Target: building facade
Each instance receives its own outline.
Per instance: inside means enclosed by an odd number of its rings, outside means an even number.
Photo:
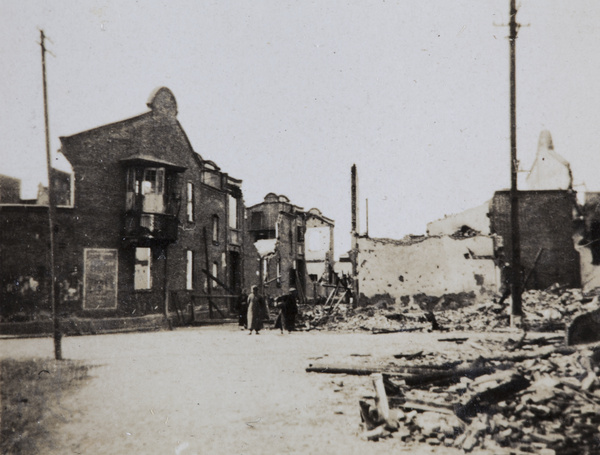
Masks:
[[[66,137],[61,137],[61,151],[73,168],[72,204],[58,208],[55,233],[60,312],[97,317],[139,315],[184,310],[193,302],[199,310],[213,309],[224,317],[233,306],[233,295],[240,293],[243,286],[243,235],[241,218],[244,212],[241,183],[220,170],[215,163],[205,160],[195,152],[177,118],[177,103],[170,90],[163,87],[151,95],[148,113]],[[27,276],[37,283],[37,301],[48,301],[47,220],[47,207],[2,206],[0,210],[0,222],[7,238],[21,225],[22,239],[11,246],[3,237],[0,264],[3,277],[8,277],[2,288],[3,308],[19,306],[15,298],[23,289],[21,284]],[[27,251],[26,260],[17,261],[20,249]],[[23,262],[15,268],[8,268],[14,261]],[[25,313],[37,310],[24,306]]]
[[[264,294],[273,298],[288,293],[291,288],[297,289],[301,299],[314,299],[326,293],[325,285],[331,282],[333,263],[333,233],[334,223],[331,219],[324,217],[318,209],[312,209],[307,212],[301,207],[292,204],[286,196],[268,193],[262,202],[247,208],[247,222],[248,238],[255,252],[253,259],[247,258],[246,281],[260,285]]]

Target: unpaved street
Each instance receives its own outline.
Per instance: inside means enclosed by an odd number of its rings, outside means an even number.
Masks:
[[[289,335],[267,330],[252,336],[234,326],[217,326],[160,332],[73,337],[63,339],[64,358],[81,359],[91,366],[91,380],[72,396],[62,397],[60,411],[65,422],[55,429],[57,435],[52,447],[44,448],[46,454],[290,454],[379,454],[403,451],[416,453],[393,439],[376,442],[362,441],[358,435],[359,416],[358,400],[363,389],[370,386],[368,377],[306,373],[304,369],[318,357],[349,363],[360,360],[366,354],[388,355],[419,349],[456,350],[456,345],[436,342],[437,334],[409,333],[383,335],[313,332],[300,332]],[[7,357],[53,357],[52,340],[44,339],[0,339],[0,355]],[[423,447],[422,453],[463,453],[442,447]],[[484,338],[486,334],[470,335],[471,339]]]

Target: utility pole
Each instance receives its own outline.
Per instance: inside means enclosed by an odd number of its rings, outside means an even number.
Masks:
[[[353,306],[356,307],[358,302],[359,289],[358,274],[358,238],[359,234],[358,199],[358,179],[357,168],[354,163],[351,168],[351,245],[350,258],[352,266],[352,278]]]
[[[511,288],[511,297],[512,301],[510,322],[512,327],[518,326],[522,317],[522,298],[521,257],[519,219],[519,198],[517,177],[518,173],[517,145],[516,136],[516,73],[515,69],[516,65],[516,42],[519,26],[516,22],[516,18],[517,10],[515,4],[515,0],[510,0],[510,33],[509,37],[510,53],[510,123],[511,145],[511,178],[510,201],[511,210],[510,212],[511,234],[511,269],[512,273]]]
[[[51,158],[48,108],[45,57],[46,52],[44,31],[40,29],[41,42],[40,43],[41,47],[43,86],[44,115],[45,125],[45,134],[48,183],[48,209],[49,231],[49,238],[50,286],[50,295],[53,323],[53,333],[55,357],[56,360],[62,360],[61,339],[61,335],[57,312],[56,280],[55,271],[55,250],[54,227],[56,217],[54,189],[52,183],[52,163]]]

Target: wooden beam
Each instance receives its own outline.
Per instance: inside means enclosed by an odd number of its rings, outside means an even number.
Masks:
[[[235,294],[235,292],[230,289],[230,288],[217,278],[211,274],[208,270],[209,269],[202,269],[203,274],[204,273],[211,279],[224,289],[231,294]]]

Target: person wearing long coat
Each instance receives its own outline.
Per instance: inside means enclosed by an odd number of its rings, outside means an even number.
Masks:
[[[280,311],[275,324],[275,328],[279,328],[282,334],[285,329],[289,332],[293,331],[295,328],[295,320],[298,312],[297,299],[297,292],[295,288],[291,288],[289,293],[278,298],[278,307]]]
[[[247,314],[248,316],[248,295],[243,291],[237,302],[238,318],[238,325],[246,330],[248,326]]]
[[[248,297],[248,307],[247,320],[249,333],[251,336],[253,329],[258,335],[263,326],[263,320],[268,317],[268,310],[264,298],[258,294],[258,287],[253,285],[251,294]]]

